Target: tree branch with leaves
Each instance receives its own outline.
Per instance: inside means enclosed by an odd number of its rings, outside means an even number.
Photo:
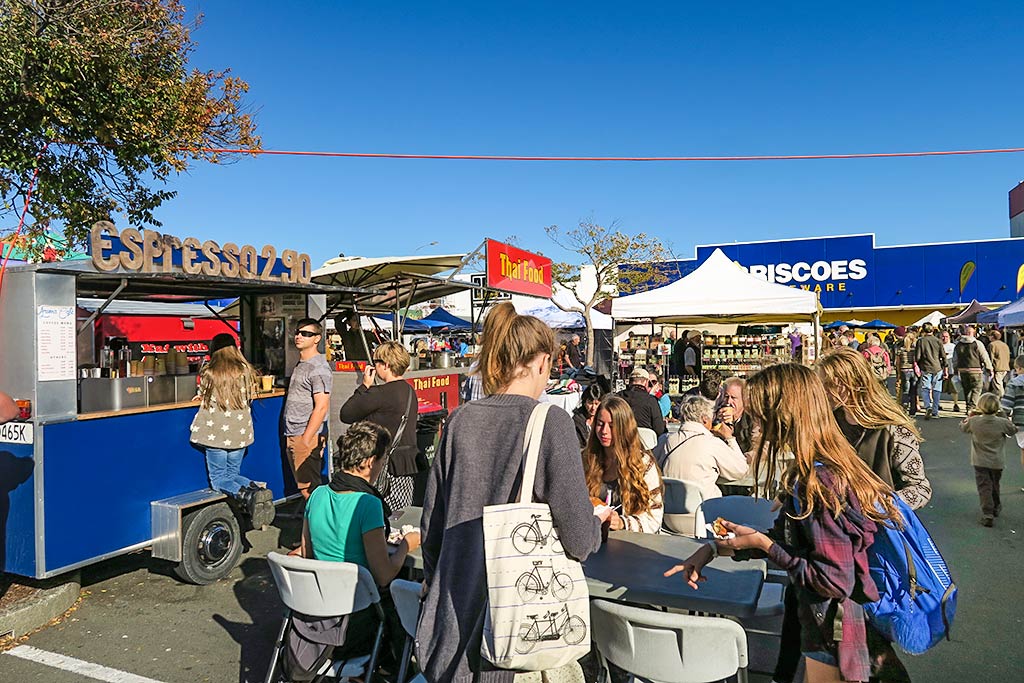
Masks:
[[[197,22],[187,22],[180,0],[0,0],[0,126],[0,239],[22,210],[30,178],[38,165],[39,175],[26,218],[27,235],[42,234],[55,224],[63,228],[68,249],[84,243],[89,226],[121,212],[132,224],[160,225],[153,215],[156,208],[176,194],[160,187],[173,175],[200,161],[223,163],[223,156],[206,150],[227,147],[259,149],[252,113],[247,112],[242,100],[249,85],[229,72],[189,69],[188,62],[195,45],[191,36]]]
[[[546,227],[545,231],[549,239],[564,250],[581,256],[581,263],[556,262],[552,264],[552,280],[570,292],[578,305],[566,306],[553,299],[554,304],[564,311],[582,313],[585,322],[588,342],[587,349],[587,365],[594,365],[594,355],[592,310],[603,301],[613,298],[622,287],[631,291],[660,286],[668,282],[668,278],[656,265],[665,261],[669,253],[659,239],[642,232],[631,235],[621,230],[617,221],[605,226],[589,221],[581,221],[576,228],[563,229],[556,225]],[[581,271],[584,266],[593,267],[595,280],[593,291],[581,288]]]

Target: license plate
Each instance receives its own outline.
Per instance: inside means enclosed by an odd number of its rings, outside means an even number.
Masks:
[[[30,446],[33,442],[33,423],[27,422],[10,422],[0,425],[0,443],[25,444]]]

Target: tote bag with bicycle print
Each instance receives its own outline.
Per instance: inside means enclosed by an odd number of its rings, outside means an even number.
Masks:
[[[529,418],[524,441],[525,458],[521,489],[517,502],[484,507],[483,524],[489,605],[485,613],[481,655],[496,667],[524,671],[541,671],[557,668],[577,660],[590,651],[589,593],[581,564],[565,556],[547,504],[533,502],[533,491],[543,431],[549,404],[540,403]]]

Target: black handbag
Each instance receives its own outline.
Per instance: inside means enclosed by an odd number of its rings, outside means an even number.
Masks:
[[[407,422],[408,414],[414,408],[415,392],[410,389],[409,399],[406,409],[403,413],[399,426],[389,448],[383,457],[384,462],[376,481],[372,484],[385,498],[390,494],[391,479],[389,475],[389,471],[391,463],[391,457],[395,450],[399,447]]]

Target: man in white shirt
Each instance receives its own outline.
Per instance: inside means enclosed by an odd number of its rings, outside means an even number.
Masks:
[[[698,394],[684,397],[680,407],[680,417],[682,424],[679,431],[669,436],[666,446],[667,454],[663,470],[665,477],[693,482],[701,490],[704,499],[721,497],[722,493],[717,484],[720,479],[730,481],[744,477],[748,470],[748,462],[732,433],[732,427],[722,422],[715,429],[721,433],[722,439],[711,432],[714,403]],[[692,534],[694,530],[693,515],[666,515],[664,519],[667,527],[679,533]]]

